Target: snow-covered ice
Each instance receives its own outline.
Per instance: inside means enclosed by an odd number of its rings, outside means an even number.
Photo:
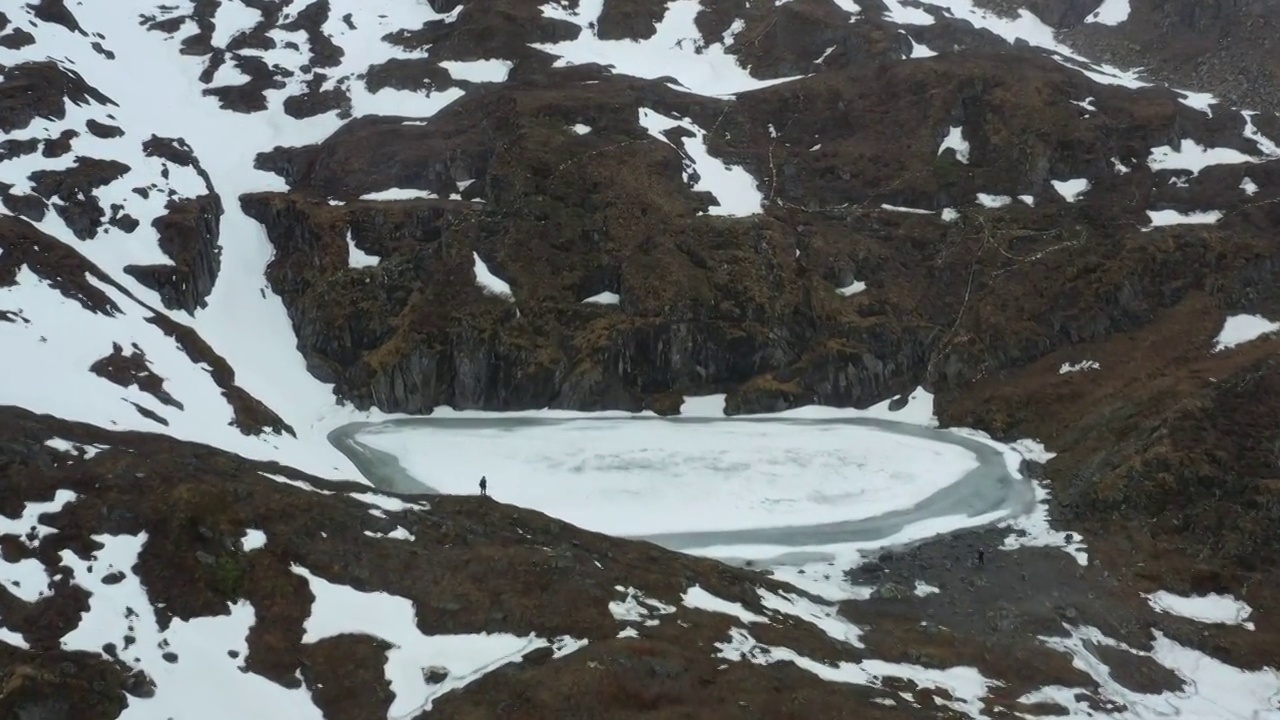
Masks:
[[[373,427],[359,434],[360,443],[395,455],[407,471],[426,484],[447,493],[471,492],[480,475],[490,478],[490,492],[505,502],[538,509],[586,528],[615,535],[641,535],[668,532],[745,529],[769,526],[804,525],[864,518],[908,506],[952,482],[978,465],[972,454],[953,446],[876,430],[839,425],[727,420],[695,424],[654,418],[564,420],[559,423],[521,426],[516,433],[506,426]]]

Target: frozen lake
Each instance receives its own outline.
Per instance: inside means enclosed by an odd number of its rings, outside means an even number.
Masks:
[[[1024,513],[1035,504],[1030,482],[1012,472],[999,446],[952,432],[871,417],[822,418],[750,417],[550,417],[459,414],[402,419],[376,423],[353,423],[336,429],[329,438],[376,487],[410,493],[476,494],[480,476],[488,477],[490,494],[497,500],[542,511],[582,527],[611,535],[647,539],[670,548],[729,558],[766,558],[793,551],[817,551],[831,546],[903,543]]]

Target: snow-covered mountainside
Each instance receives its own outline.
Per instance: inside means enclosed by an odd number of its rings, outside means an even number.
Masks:
[[[1275,428],[1280,426],[1280,121],[1273,39],[1280,14],[1265,2],[1106,0],[26,0],[0,6],[0,718],[935,718],[1280,718],[1280,476]],[[718,395],[715,417],[788,413],[815,426],[732,425],[721,448],[677,423],[625,458],[602,429],[501,438],[515,426],[491,426],[467,441],[383,433],[383,450],[350,426],[436,414],[485,424],[514,411],[694,415],[689,398]],[[872,468],[870,443],[840,411],[803,415],[805,406],[869,409],[876,418],[951,428],[997,460],[881,437],[878,458],[911,454],[894,470]],[[717,512],[699,531],[804,531],[840,542],[788,542],[788,562],[757,569],[778,547],[698,546],[687,523]],[[377,482],[378,451],[412,482],[460,491],[493,466],[495,492],[550,514],[476,497],[395,495]],[[618,469],[665,486],[550,486],[528,463],[551,458],[568,477]],[[960,481],[1008,491],[986,505]],[[698,484],[712,471],[731,479],[713,492]]]

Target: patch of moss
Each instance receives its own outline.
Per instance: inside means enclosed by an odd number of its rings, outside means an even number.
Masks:
[[[236,599],[242,597],[245,589],[247,570],[246,558],[239,554],[225,554],[217,557],[212,569],[212,580],[214,590],[220,595],[228,599]]]

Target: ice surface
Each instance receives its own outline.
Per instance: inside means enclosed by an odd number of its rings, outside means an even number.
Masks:
[[[567,421],[563,424],[522,427],[515,433],[506,427],[372,428],[360,434],[360,442],[397,456],[409,473],[442,492],[469,493],[481,475],[489,477],[491,493],[505,502],[535,508],[585,528],[616,535],[644,535],[664,532],[743,529],[771,526],[804,525],[869,517],[912,505],[978,466],[973,454],[956,447],[867,428],[838,425],[793,425],[781,422],[725,421],[694,425],[660,419]]]

